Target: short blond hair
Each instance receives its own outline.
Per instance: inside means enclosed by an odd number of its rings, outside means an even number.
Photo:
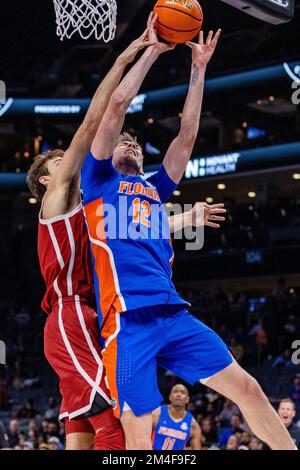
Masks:
[[[47,166],[47,162],[52,159],[59,157],[63,157],[65,152],[60,149],[56,149],[51,151],[46,152],[35,157],[33,163],[30,168],[27,174],[27,183],[30,191],[35,198],[39,201],[41,201],[46,191],[46,187],[39,181],[40,177],[50,175]]]
[[[285,399],[281,399],[279,403],[279,408],[281,404],[286,403],[290,403],[293,407],[295,411],[296,409],[296,405],[294,401],[290,398],[283,398]]]
[[[139,145],[137,141],[137,138],[133,136],[128,132],[122,132],[119,137],[117,144],[117,145],[121,143],[122,142],[133,142],[138,144]]]

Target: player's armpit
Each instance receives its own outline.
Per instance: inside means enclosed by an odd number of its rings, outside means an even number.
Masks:
[[[74,187],[66,183],[56,187],[55,189],[48,189],[44,197],[42,205],[41,214],[41,218],[45,220],[65,214],[68,211],[72,211],[80,202],[79,179],[74,179]],[[73,193],[73,198],[69,196]],[[72,188],[74,189],[72,192]]]

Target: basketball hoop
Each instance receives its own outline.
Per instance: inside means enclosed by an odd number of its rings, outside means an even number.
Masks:
[[[101,39],[105,42],[109,42],[115,37],[116,25],[117,5],[116,0],[53,0],[56,14],[57,34],[62,41],[65,37],[70,39],[77,31],[83,39],[87,39],[94,35],[97,40]]]

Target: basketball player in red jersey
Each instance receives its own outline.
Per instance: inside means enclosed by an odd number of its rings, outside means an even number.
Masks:
[[[93,309],[94,297],[91,260],[89,250],[89,243],[81,204],[80,183],[80,171],[112,94],[116,88],[126,67],[141,49],[153,44],[149,39],[149,30],[154,28],[154,20],[152,15],[148,21],[147,30],[122,53],[97,90],[83,122],[76,133],[67,151],[57,150],[51,151],[36,158],[28,173],[28,184],[32,193],[41,203],[38,233],[38,252],[41,270],[47,289],[42,304],[43,310],[48,314],[44,334],[44,349],[46,357],[58,376],[62,401],[59,419],[64,420],[66,432],[66,449],[71,450],[85,450],[94,448],[100,450],[120,450],[125,448],[123,431],[119,422],[113,415],[110,396],[106,381],[101,355],[97,315]]]

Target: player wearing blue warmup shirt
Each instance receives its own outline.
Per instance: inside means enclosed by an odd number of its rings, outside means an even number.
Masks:
[[[198,43],[186,43],[192,50],[191,78],[178,136],[173,140],[157,173],[147,178],[144,177],[142,148],[134,139],[127,135],[120,136],[128,106],[136,95],[148,71],[161,54],[174,47],[158,42],[154,29],[156,18],[151,15],[148,25],[148,37],[152,43],[122,81],[112,96],[82,171],[82,182],[84,209],[88,228],[95,273],[95,288],[102,334],[103,358],[113,402],[115,416],[120,418],[125,433],[127,449],[151,449],[152,413],[163,401],[158,389],[156,370],[158,365],[167,368],[190,384],[200,381],[234,401],[239,407],[253,432],[273,449],[293,449],[294,445],[287,431],[255,380],[250,376],[234,361],[225,344],[212,330],[188,313],[187,303],[177,292],[171,278],[171,265],[173,258],[168,220],[163,207],[181,180],[198,134],[206,67],[214,52],[220,33],[220,29],[215,36],[210,32],[205,43],[201,32]]]
[[[191,413],[186,411],[186,407],[189,402],[189,393],[187,388],[183,384],[178,384],[172,387],[169,397],[170,405],[163,405],[153,413],[153,450],[184,450],[188,441],[190,441],[190,446],[192,450],[201,450],[201,428]]]

